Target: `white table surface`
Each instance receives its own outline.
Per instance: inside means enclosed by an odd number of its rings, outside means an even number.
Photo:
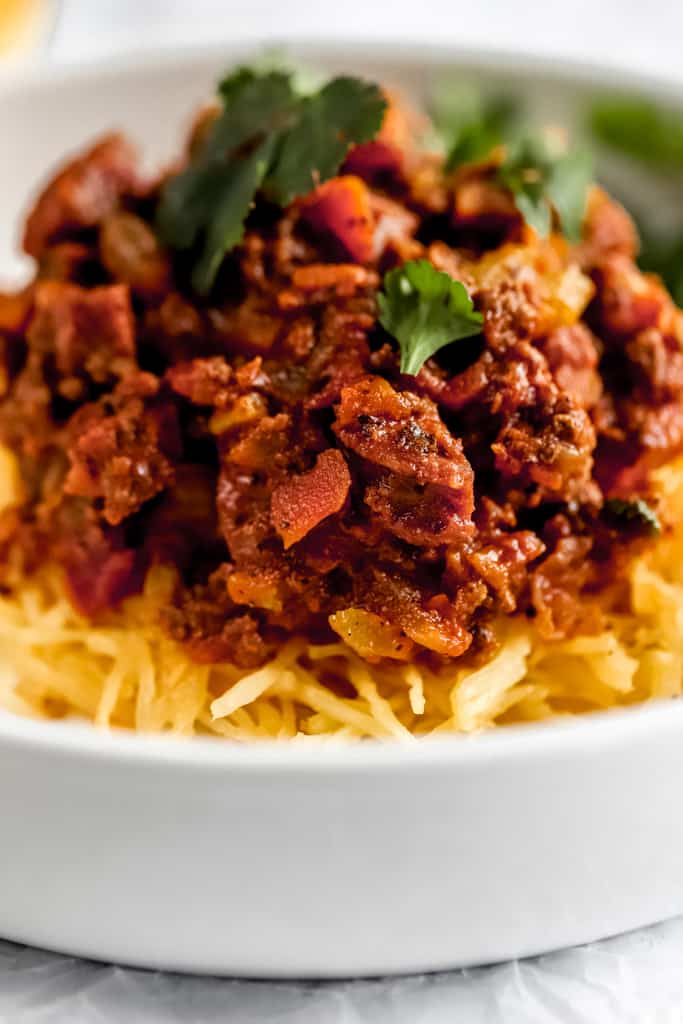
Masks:
[[[247,1024],[421,1024],[523,1022],[538,1024],[672,1024],[683,1021],[683,918],[602,942],[526,961],[436,975],[396,979],[326,983],[264,983],[167,975],[93,964],[0,941],[0,1024],[136,1024],[231,1021]],[[268,43],[296,37],[452,42],[465,47],[512,48],[667,73],[682,78],[683,3],[679,0],[571,0],[547,0],[541,2],[438,0],[325,3],[321,0],[235,0],[64,0],[48,56],[57,62],[95,60],[108,54],[229,40]]]

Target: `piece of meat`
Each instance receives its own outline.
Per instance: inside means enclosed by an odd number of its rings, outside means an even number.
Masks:
[[[590,482],[593,463],[593,450],[596,442],[594,429],[586,412],[572,403],[568,395],[559,396],[552,409],[547,411],[544,422],[540,424],[513,420],[504,427],[491,447],[494,453],[496,470],[517,487],[537,486],[545,499],[550,500],[552,494],[574,497],[580,495],[586,500],[589,492],[583,490]]]
[[[462,502],[459,492],[450,488],[437,485],[421,485],[413,479],[393,473],[384,473],[378,480],[367,487],[364,496],[365,503],[388,531],[410,544],[422,547],[432,547],[443,544],[458,544],[475,530],[462,513]]]
[[[190,657],[200,663],[227,661],[243,668],[252,668],[262,663],[267,655],[267,648],[260,634],[257,620],[253,615],[238,608],[228,592],[229,568],[222,565],[209,579],[207,584],[194,587],[179,594],[176,606],[164,609],[162,614],[163,622],[173,638],[183,643]]]
[[[223,356],[217,356],[208,358],[200,358],[185,362],[179,362],[167,371],[165,377],[173,391],[197,405],[221,407],[227,405],[233,393],[235,380],[234,370]]]
[[[368,334],[374,323],[374,318],[362,303],[360,306],[347,302],[336,301],[328,304],[323,313],[318,342],[312,351],[306,365],[306,375],[311,384],[312,396],[306,400],[307,409],[323,409],[331,406],[338,401],[344,387],[363,376],[369,368],[370,358]]]
[[[579,323],[569,326],[560,326],[538,342],[538,346],[545,356],[550,370],[560,390],[570,395],[586,409],[592,409],[600,399],[602,392],[602,382],[598,370],[599,357],[596,340],[593,334],[584,324]]]
[[[40,258],[48,244],[84,229],[93,227],[119,205],[121,195],[135,191],[138,185],[135,149],[121,135],[113,134],[105,137],[90,149],[67,164],[44,189],[27,219],[23,242],[24,251],[36,258]]]
[[[60,379],[58,391],[71,400],[87,397],[86,385],[87,378],[99,384],[109,383],[134,371],[136,350],[135,328],[128,287],[118,284],[86,289],[74,284],[45,280],[36,286],[33,315],[27,331],[27,341],[32,351],[54,361],[54,367]]]
[[[222,551],[215,502],[217,474],[211,467],[189,463],[180,463],[174,466],[173,480],[165,489],[148,514],[144,523],[146,539],[145,550],[150,563],[156,561],[186,570],[214,551]]]
[[[148,301],[160,300],[169,290],[171,285],[171,263],[168,255],[163,249],[151,227],[140,217],[126,211],[116,211],[107,215],[102,222],[99,237],[99,250],[102,263],[112,277],[128,285],[133,293]]]
[[[140,374],[137,380],[129,382],[111,397],[82,407],[69,422],[68,429],[71,440],[68,449],[71,467],[64,486],[64,493],[102,500],[105,520],[112,525],[118,524],[138,510],[148,501],[173,483],[175,478],[175,463],[180,456],[181,448],[177,417],[174,406],[158,394],[158,381],[150,375]]]
[[[52,415],[52,393],[44,374],[42,358],[36,354],[29,354],[25,365],[10,384],[10,362],[6,363],[6,381],[9,386],[0,405],[0,440],[12,450],[23,456],[34,458],[59,440],[57,427]]]
[[[545,639],[557,639],[569,635],[581,620],[582,610],[579,594],[589,578],[591,569],[588,557],[592,544],[590,537],[574,535],[565,517],[560,516],[548,526],[548,532],[559,534],[554,543],[550,543],[551,551],[542,561],[531,577],[531,604],[536,613],[535,625]]]
[[[638,249],[638,237],[633,221],[624,208],[599,187],[593,186],[590,190],[583,225],[583,239],[581,245],[577,247],[576,255],[582,265],[589,268],[598,265],[606,258],[614,254],[620,254],[631,259],[635,259]]]
[[[329,449],[318,454],[314,467],[306,473],[290,477],[277,486],[271,495],[271,516],[275,529],[282,539],[285,549],[298,542],[327,517],[341,511],[347,499],[351,484],[351,477],[343,455],[337,449]]]
[[[496,600],[502,611],[509,614],[517,609],[520,595],[526,586],[527,582],[529,564],[539,558],[545,552],[545,544],[534,532],[526,530],[507,533],[498,533],[489,544],[483,543],[473,551],[466,552],[464,557],[480,578],[495,595]]]
[[[660,281],[655,276],[642,273],[630,258],[617,252],[602,261],[594,273],[597,289],[595,298],[589,310],[590,320],[599,336],[604,339],[620,345],[628,337],[646,329],[659,326],[661,317],[671,307],[671,301]]]
[[[64,569],[70,595],[75,607],[85,616],[92,617],[116,607],[126,597],[140,590],[144,578],[143,567],[138,552],[126,547],[120,530],[104,527],[99,523],[92,507],[77,499],[67,499],[60,507],[55,517],[57,529],[55,551],[57,559]]]
[[[414,477],[418,484],[434,484],[458,493],[458,509],[463,518],[470,518],[474,507],[472,470],[462,451],[462,443],[450,433],[440,418],[436,406],[429,400],[407,393],[396,392],[385,380],[377,377],[367,377],[343,389],[333,430],[345,446],[370,462],[399,474]]]

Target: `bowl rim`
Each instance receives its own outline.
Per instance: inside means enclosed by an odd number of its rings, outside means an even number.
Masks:
[[[324,62],[344,61],[351,55],[364,61],[374,58],[400,64],[424,66],[452,62],[462,69],[487,69],[505,75],[546,79],[607,89],[612,92],[629,92],[652,95],[676,105],[683,103],[683,78],[661,71],[633,69],[618,60],[603,64],[595,60],[539,54],[538,50],[467,46],[438,40],[413,44],[403,42],[360,40],[341,34],[333,39],[313,36],[293,38],[285,34],[280,38],[269,40],[267,44],[254,40],[146,49],[129,54],[118,54],[61,63],[34,64],[28,61],[0,68],[0,99],[6,91],[40,89],[53,85],[77,83],[96,78],[105,80],[126,73],[153,75],[173,67],[192,66],[204,61],[213,61],[224,55],[228,61],[233,62],[260,55],[266,50]]]
[[[70,720],[63,722],[25,718],[0,710],[0,750],[118,763],[210,770],[299,772],[313,767],[345,774],[364,770],[387,771],[445,766],[469,768],[503,762],[543,759],[548,755],[576,756],[642,740],[655,731],[660,738],[683,733],[683,700],[668,698],[643,704],[511,726],[474,735],[451,734],[410,740],[347,742],[331,739],[317,744],[267,739],[245,744],[202,735],[189,737],[99,729],[90,722]],[[619,63],[605,65],[568,58],[544,57],[537,52],[457,46],[446,42],[412,44],[320,38],[282,38],[282,49],[294,56],[324,63],[341,62],[352,53],[354,59],[386,61],[402,65],[443,65],[451,62],[461,70],[490,70],[502,75],[539,79],[652,97],[665,103],[683,106],[683,80],[662,72],[635,71]],[[217,60],[221,55],[233,63],[264,50],[256,40],[153,50],[70,64],[39,65],[23,64],[0,69],[0,102],[15,92],[39,92],[54,86],[78,84],[95,79],[106,82],[126,74],[149,75]]]

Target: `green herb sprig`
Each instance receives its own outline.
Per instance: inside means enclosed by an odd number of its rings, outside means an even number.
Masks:
[[[500,95],[484,96],[480,90],[468,84],[444,80],[438,83],[433,91],[430,105],[432,118],[441,146],[446,154],[445,170],[450,171],[463,164],[476,162],[484,159],[513,132],[520,115],[520,104],[512,98]]]
[[[163,240],[171,249],[199,249],[192,280],[197,293],[208,294],[225,255],[242,239],[245,220],[260,189],[273,202],[284,205],[336,174],[350,146],[371,140],[382,125],[386,102],[378,86],[352,77],[336,77],[311,94],[303,95],[297,90],[292,73],[279,70],[259,71],[243,66],[221,82],[218,91],[224,106],[189,165],[165,184],[158,209],[157,226]]]
[[[484,316],[474,310],[473,303],[464,285],[446,273],[437,270],[427,260],[412,260],[386,274],[383,283],[383,292],[378,295],[380,322],[387,332],[398,341],[401,355],[400,369],[403,374],[416,375],[429,357],[448,344],[481,333]]]
[[[568,240],[572,242],[580,241],[588,190],[593,178],[592,160],[584,149],[575,149],[565,153],[555,154],[544,140],[537,136],[528,136],[511,145],[505,159],[498,172],[498,179],[512,194],[515,204],[527,223],[535,229],[541,237],[547,237],[551,229],[553,208]]]
[[[656,513],[644,499],[624,500],[615,498],[606,500],[604,507],[608,517],[625,525],[634,526],[645,534],[656,535],[661,532],[661,523]]]
[[[683,170],[683,117],[680,112],[643,98],[623,96],[598,98],[592,103],[588,117],[589,129],[594,137],[609,147],[662,170]]]

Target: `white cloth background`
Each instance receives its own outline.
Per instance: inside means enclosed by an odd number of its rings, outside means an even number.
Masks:
[[[683,918],[608,941],[523,962],[422,977],[338,983],[268,983],[190,978],[97,965],[0,942],[0,1024],[154,1024],[227,1021],[252,1024],[448,1024],[511,1024],[672,1024],[683,1021]],[[542,2],[419,0],[321,2],[317,0],[235,0],[63,0],[49,55],[56,61],[95,60],[107,54],[225,41],[274,42],[296,37],[454,43],[496,49],[516,48],[555,57],[571,57],[671,74],[683,79],[683,4],[678,0],[546,0]]]

